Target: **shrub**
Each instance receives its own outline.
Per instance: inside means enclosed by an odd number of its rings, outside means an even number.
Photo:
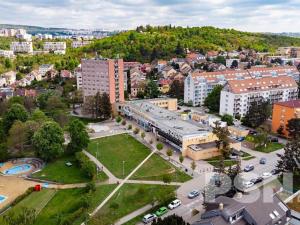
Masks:
[[[143,132],[141,134],[141,136],[144,140],[145,136],[145,133]]]
[[[156,147],[159,151],[163,149],[164,145],[161,143],[157,143]]]
[[[122,122],[123,127],[124,126],[126,125],[126,121],[124,119]]]
[[[96,187],[95,182],[92,181],[88,183],[87,184],[85,188],[85,192],[87,193],[91,192],[95,192],[96,191]]]
[[[117,116],[116,121],[118,123],[120,123],[122,120],[123,119],[119,116]]]
[[[128,130],[131,130],[132,129],[132,125],[130,123],[128,126]]]
[[[168,174],[164,174],[162,178],[163,182],[166,183],[170,183],[172,180],[171,176]]]
[[[139,128],[135,128],[133,132],[135,133],[133,134],[138,134],[140,130]]]
[[[28,188],[26,192],[23,194],[17,197],[11,204],[11,206],[14,206],[28,196],[35,190],[33,189],[35,188],[32,187]]]
[[[81,168],[86,174],[89,178],[94,179],[96,178],[97,169],[95,164],[91,161],[90,160],[85,154],[81,152],[77,152],[76,154],[76,158],[79,163],[79,164]]]

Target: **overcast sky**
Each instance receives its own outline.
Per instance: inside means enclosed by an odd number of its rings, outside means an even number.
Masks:
[[[246,31],[269,32],[300,32],[300,0],[210,0],[0,0],[0,23],[32,25],[51,27],[84,28],[100,28],[112,30],[119,30],[135,28],[136,26],[149,24],[154,25],[164,25],[168,24],[184,26],[210,26],[233,28]]]

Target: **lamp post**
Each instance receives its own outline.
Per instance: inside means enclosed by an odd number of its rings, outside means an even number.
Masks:
[[[124,178],[125,171],[124,164],[125,166],[125,161],[123,161],[123,176]]]

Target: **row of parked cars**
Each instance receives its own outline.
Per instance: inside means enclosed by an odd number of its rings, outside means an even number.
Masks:
[[[180,206],[181,205],[181,201],[179,199],[175,199],[166,207],[164,206],[159,208],[156,212],[152,214],[148,214],[144,216],[142,221],[146,224],[151,222],[158,218],[159,217],[167,213],[169,208],[171,210],[172,210]]]

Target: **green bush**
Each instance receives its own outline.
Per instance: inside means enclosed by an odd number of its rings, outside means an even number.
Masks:
[[[140,130],[139,128],[135,128],[133,132],[135,133],[133,134],[138,134]]]
[[[126,120],[123,120],[122,123],[123,126],[127,125],[126,124]]]
[[[117,116],[116,121],[118,123],[120,123],[122,120],[123,119],[119,116]]]
[[[164,145],[161,143],[157,143],[156,147],[159,151],[163,149]]]
[[[142,132],[141,135],[141,136],[144,140],[145,136],[145,132]]]
[[[34,189],[35,188],[31,187],[29,188],[28,188],[26,192],[23,194],[17,197],[11,204],[11,206],[14,206],[21,201],[31,194],[34,190]]]
[[[86,174],[89,178],[94,179],[96,178],[97,169],[95,164],[91,161],[90,160],[85,154],[81,152],[77,152],[76,154],[76,158],[79,163],[79,164],[81,168]]]
[[[128,126],[128,130],[131,130],[132,129],[132,125],[130,123]]]

